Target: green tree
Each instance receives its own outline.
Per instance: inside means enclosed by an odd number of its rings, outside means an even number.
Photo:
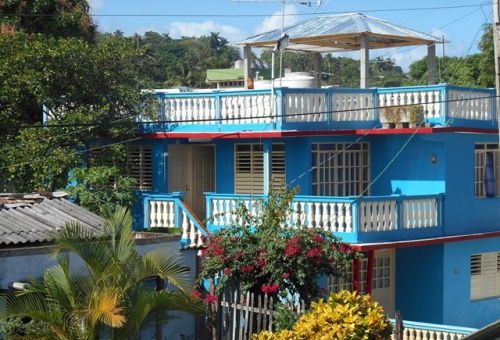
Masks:
[[[197,313],[202,310],[202,302],[190,294],[192,288],[186,275],[187,268],[183,267],[178,254],[165,247],[157,248],[143,255],[137,253],[134,235],[132,231],[132,218],[126,209],[122,208],[113,213],[105,211],[106,222],[100,236],[93,235],[79,224],[69,223],[60,230],[57,237],[54,256],[58,258],[58,263],[45,271],[43,281],[31,280],[22,291],[7,294],[7,317],[24,317],[39,321],[44,327],[40,327],[40,336],[49,339],[94,339],[98,338],[119,339],[136,339],[144,328],[159,322],[164,323],[172,318],[171,311],[176,310]],[[168,281],[170,287],[177,287],[176,291],[166,288],[148,288],[145,281],[148,277],[163,281]],[[83,265],[78,270],[73,270],[73,261],[82,260]]]
[[[4,34],[18,31],[26,33],[29,35],[40,33],[54,37],[78,37],[83,38],[89,42],[94,42],[97,35],[97,25],[93,22],[90,12],[89,2],[86,0],[32,0],[28,1],[20,0],[0,1],[0,31]]]
[[[33,35],[30,39],[22,33],[12,36],[0,36],[0,115],[2,122],[0,140],[1,144],[0,167],[8,170],[8,178],[13,184],[13,191],[30,192],[34,190],[57,190],[66,187],[70,170],[90,164],[91,150],[106,149],[107,157],[95,165],[115,166],[125,157],[126,147],[122,144],[134,138],[137,126],[132,123],[139,113],[137,104],[145,100],[139,81],[141,72],[148,65],[142,49],[137,50],[132,39],[110,34],[100,36],[97,44],[93,45],[79,39],[58,39],[41,35]],[[43,107],[49,119],[42,125]]]

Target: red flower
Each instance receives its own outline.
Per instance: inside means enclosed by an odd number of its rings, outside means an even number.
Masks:
[[[351,246],[347,244],[345,244],[345,243],[341,245],[341,249],[339,249],[343,252],[349,253],[350,252],[353,250]]]
[[[201,292],[200,292],[196,290],[192,290],[190,294],[191,297],[194,298],[201,298],[201,294],[202,296]]]
[[[309,257],[318,257],[322,256],[322,249],[318,247],[315,247],[307,252],[306,256]]]
[[[288,245],[293,246],[291,245],[295,245],[300,242],[302,238],[300,237],[302,236],[297,235],[295,236],[289,241],[288,240]]]
[[[316,235],[314,239],[315,241],[321,244],[324,242],[324,238],[320,235]]]
[[[246,273],[250,273],[254,271],[255,267],[255,265],[253,264],[251,264],[247,266],[242,266],[241,271]]]
[[[214,295],[208,294],[204,300],[205,303],[208,303],[213,304],[217,302],[217,297]]]
[[[300,247],[294,246],[289,246],[289,247],[285,249],[285,255],[291,257],[292,257],[300,253],[302,249]]]
[[[263,293],[267,294],[277,292],[279,291],[279,286],[276,284],[272,284],[274,285],[263,285],[262,288]]]
[[[263,269],[266,267],[266,263],[265,261],[261,259],[257,259],[257,263],[260,268]]]
[[[244,256],[244,252],[242,251],[238,251],[237,253],[237,257],[241,258],[242,257]]]
[[[231,269],[229,268],[225,268],[224,271],[225,276],[226,275],[230,275],[231,273]]]
[[[321,288],[321,294],[324,295],[328,294],[328,290],[324,288]]]
[[[289,278],[290,274],[291,273],[285,273],[280,276],[284,279],[285,279]]]

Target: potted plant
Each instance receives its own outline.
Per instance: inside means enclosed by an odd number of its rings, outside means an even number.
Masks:
[[[382,109],[382,114],[385,120],[385,122],[389,124],[389,128],[395,128],[397,124],[401,122],[402,115],[404,110],[403,111],[403,107],[399,106],[387,106]]]
[[[424,116],[424,110],[422,105],[409,105],[408,108],[408,119],[412,127],[419,127],[423,122],[425,117]]]

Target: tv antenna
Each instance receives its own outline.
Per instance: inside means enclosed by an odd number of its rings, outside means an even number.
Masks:
[[[232,2],[253,2],[257,3],[261,2],[280,3],[282,4],[282,23],[281,32],[284,33],[284,28],[285,8],[285,4],[289,3],[292,4],[296,4],[305,5],[309,7],[311,7],[315,3],[316,7],[311,14],[315,14],[318,10],[322,4],[323,0],[310,1],[298,0],[229,0]],[[329,0],[326,0],[326,4],[327,4]]]

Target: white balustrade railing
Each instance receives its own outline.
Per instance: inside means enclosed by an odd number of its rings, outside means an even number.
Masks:
[[[194,123],[199,124],[214,124],[216,119],[216,107],[215,103],[216,99],[213,95],[203,95],[205,96],[191,97],[184,97],[180,96],[176,97],[167,97],[163,99],[163,106],[162,115],[164,116],[163,120],[177,123],[192,124]]]
[[[147,216],[148,220],[147,228],[182,228],[182,233],[181,240],[189,247],[197,247],[203,245],[201,230],[197,224],[194,216],[189,216],[183,202],[177,197],[164,197],[166,198],[152,199],[148,199],[148,212]],[[189,242],[184,241],[189,240]]]
[[[478,120],[490,120],[494,118],[492,117],[493,111],[493,100],[490,92],[471,91],[461,90],[447,90],[447,118],[456,118]]]
[[[459,340],[476,331],[476,329],[471,328],[451,326],[436,324],[425,323],[409,321],[403,321],[403,325],[402,340]],[[394,340],[398,340],[394,331],[392,338]],[[396,321],[390,320],[394,323]]]
[[[332,96],[332,107],[333,109],[330,116],[332,121],[370,121],[374,119],[373,114],[373,110],[375,106],[375,95],[372,93],[338,93],[334,92]]]
[[[176,210],[174,201],[158,201],[151,200],[149,203],[149,228],[172,228],[176,227],[175,222],[175,210]]]
[[[425,118],[439,118],[444,117],[445,113],[441,109],[443,100],[441,94],[441,89],[437,88],[427,90],[419,89],[415,89],[415,91],[410,91],[391,89],[391,91],[379,93],[379,107],[390,106],[422,105]]]
[[[402,206],[403,221],[402,227],[405,229],[412,229],[432,227],[437,227],[439,224],[439,218],[440,218],[438,213],[440,209],[438,200],[434,199],[419,199],[415,200],[404,200]]]
[[[441,225],[441,199],[438,194],[426,198],[421,196],[412,199],[407,196],[399,196],[393,199],[362,197],[355,199],[345,199],[307,196],[306,200],[297,195],[291,206],[291,210],[286,223],[291,226],[302,225],[313,228],[320,228],[326,231],[347,233],[364,232],[363,233],[438,227]],[[239,196],[210,194],[208,198],[207,205],[211,212],[211,226],[226,226],[237,222],[235,212],[239,204],[245,205],[253,215],[258,215],[260,204],[248,197]]]
[[[286,122],[320,122],[325,121],[326,111],[327,113],[326,100],[326,93],[287,93],[284,98],[284,111]]]
[[[271,94],[262,94],[245,94],[220,97],[220,119],[225,123],[241,124],[248,123],[268,123],[272,121],[273,117],[273,112],[271,102]]]

